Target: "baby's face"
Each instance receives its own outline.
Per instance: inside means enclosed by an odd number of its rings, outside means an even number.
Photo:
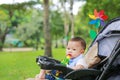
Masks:
[[[82,53],[83,53],[83,49],[80,42],[73,41],[69,41],[66,49],[66,53],[67,55],[70,54],[72,59],[73,58],[74,58],[78,56]]]

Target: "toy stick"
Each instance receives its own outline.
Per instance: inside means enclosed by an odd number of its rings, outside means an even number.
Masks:
[[[61,64],[66,66],[68,64],[71,57],[71,55],[69,53],[61,62]]]

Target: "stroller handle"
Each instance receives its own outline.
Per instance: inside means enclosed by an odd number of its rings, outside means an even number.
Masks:
[[[42,68],[40,69],[51,70],[57,70],[61,71],[65,74],[69,73],[70,72],[74,70],[72,69],[67,67],[61,64],[61,62],[52,58],[44,56],[38,56],[36,59],[37,64]]]

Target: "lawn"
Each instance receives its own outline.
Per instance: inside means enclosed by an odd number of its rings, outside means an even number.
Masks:
[[[39,73],[40,67],[36,64],[35,60],[36,62],[36,57],[40,55],[43,55],[44,51],[42,50],[38,51],[24,52],[0,52],[0,80],[25,80],[27,78],[33,77],[37,74]],[[53,49],[53,57],[56,59],[60,60],[64,58],[65,50],[66,49]]]

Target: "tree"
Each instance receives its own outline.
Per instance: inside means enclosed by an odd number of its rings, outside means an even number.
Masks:
[[[71,29],[71,37],[74,37],[74,18],[73,11],[73,7],[74,1],[72,0],[70,0],[70,17]]]
[[[70,19],[69,18],[69,13],[66,8],[65,5],[65,3],[68,1],[64,0],[60,0],[61,5],[63,9],[63,13],[62,13],[64,24],[64,35],[65,43],[65,47],[67,45],[68,37],[70,27],[69,26]]]
[[[69,36],[72,37],[76,36],[75,35],[75,28],[74,24],[75,26],[74,21],[75,23],[74,18],[75,15],[73,13],[73,6],[75,2],[80,1],[85,1],[83,0],[60,0],[61,6],[62,10],[63,8],[62,16],[63,14],[64,26],[64,32],[65,36],[64,34],[65,40],[66,45],[69,37]],[[67,6],[68,6],[70,7],[68,8],[65,6],[67,5],[65,4],[70,4],[68,5]]]
[[[43,30],[43,23],[42,18],[43,20],[42,15],[40,15],[43,13],[39,14],[41,13],[39,12],[43,12],[41,11],[37,11],[37,9],[33,9],[35,10],[31,9],[31,11],[32,11],[30,16],[27,17],[29,17],[29,21],[19,24],[18,28],[16,29],[16,33],[15,33],[17,38],[21,41],[24,42],[25,46],[29,47],[33,46],[32,47],[34,46],[35,49],[38,50],[39,42],[40,44],[40,39],[41,39],[43,34],[41,33],[43,33],[42,28]]]
[[[17,27],[18,25],[24,17],[22,16],[26,14],[23,14],[26,12],[26,8],[27,10],[29,5],[30,6],[37,3],[33,2],[26,2],[28,3],[24,2],[26,3],[20,3],[19,5],[19,2],[16,6],[16,4],[4,4],[0,5],[0,11],[3,11],[6,15],[5,17],[1,17],[6,19],[6,16],[9,16],[7,18],[7,22],[6,21],[5,23],[3,19],[0,20],[0,24],[2,22],[4,22],[2,25],[5,24],[3,27],[4,27],[4,29],[3,31],[2,29],[0,26],[0,30],[2,30],[1,33],[2,32],[1,34],[3,35],[0,35],[0,50],[1,52],[4,45],[6,35],[12,31],[14,27]],[[15,14],[17,10],[18,14],[19,14],[21,15],[17,15]],[[10,23],[7,23],[8,21]]]
[[[55,48],[58,48],[58,40],[62,39],[64,34],[64,24],[63,20],[61,16],[61,12],[60,14],[59,10],[55,10],[57,11],[51,11],[51,14],[50,25],[52,29],[51,32],[52,30],[52,37],[55,41]]]
[[[8,32],[8,27],[9,29],[8,25],[10,25],[10,20],[8,19],[9,17],[5,12],[5,10],[0,9],[0,50],[1,52],[5,41],[5,37]]]
[[[47,56],[52,57],[52,53],[51,44],[51,32],[49,22],[49,0],[44,0],[44,22],[43,20],[44,27],[44,31],[45,45],[45,53],[43,53]]]

